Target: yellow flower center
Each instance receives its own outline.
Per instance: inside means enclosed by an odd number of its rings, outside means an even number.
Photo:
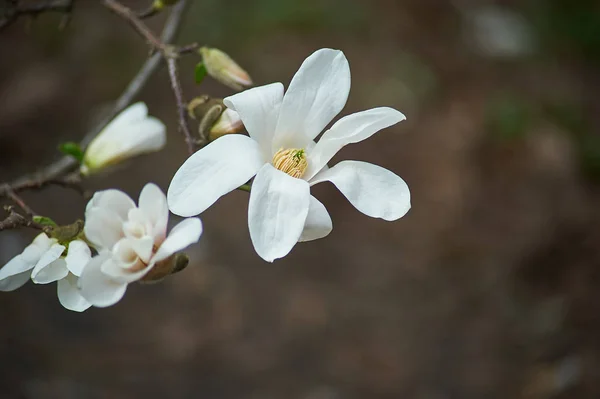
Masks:
[[[308,165],[304,149],[281,149],[274,155],[272,163],[275,168],[293,177],[298,178],[302,177]]]

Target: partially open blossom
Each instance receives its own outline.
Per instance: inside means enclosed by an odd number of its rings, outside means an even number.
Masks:
[[[251,89],[224,99],[225,105],[238,113],[250,137],[239,135],[226,135],[216,140],[194,154],[177,170],[168,190],[168,204],[173,213],[183,216],[191,216],[201,213],[223,195],[237,188],[255,176],[250,194],[248,222],[252,241],[257,252],[263,259],[270,261],[285,256],[298,241],[307,241],[325,237],[332,229],[332,221],[324,205],[310,194],[310,186],[325,181],[332,182],[357,209],[368,216],[390,220],[400,219],[410,209],[410,192],[405,182],[396,174],[370,163],[355,161],[343,161],[328,169],[327,163],[345,145],[365,140],[380,130],[404,120],[405,116],[395,109],[383,107],[360,112],[341,118],[315,143],[315,139],[345,105],[350,90],[350,72],[348,63],[342,51],[321,49],[306,59],[292,80],[285,96],[282,83],[276,83]]]
[[[177,252],[198,241],[202,231],[202,226],[199,218],[187,218],[174,227],[167,236],[167,226],[169,213],[164,193],[154,184],[149,183],[142,189],[137,206],[127,194],[118,190],[108,190],[97,192],[86,206],[85,236],[96,248],[100,254],[93,258],[83,270],[79,283],[82,295],[95,306],[102,307],[113,305],[123,297],[128,284],[141,279],[158,266],[173,267],[172,258]]]
[[[126,159],[142,154],[157,151],[163,148],[166,142],[166,127],[161,121],[154,117],[148,116],[147,106],[141,101],[130,106],[123,111],[104,128],[92,141],[87,147],[85,151],[81,168],[81,172],[86,175],[93,173],[103,168],[120,162]]]
[[[24,285],[31,278],[36,284],[45,284],[57,282],[57,293],[60,303],[67,309],[80,312],[88,309],[91,305],[78,293],[77,282],[83,268],[91,258],[91,252],[87,244],[80,240],[71,241],[68,245],[68,250],[65,254],[66,247],[53,238],[48,237],[45,233],[41,233],[34,240],[23,252],[12,259],[0,271],[0,291],[12,291]]]
[[[238,133],[244,130],[244,126],[240,117],[238,113],[227,107],[221,114],[215,123],[210,129],[209,138],[212,141],[226,134]]]
[[[199,51],[202,56],[204,64],[209,75],[223,84],[235,90],[242,90],[245,88],[250,87],[253,83],[248,73],[237,64],[231,57],[221,50],[214,48],[202,47]]]

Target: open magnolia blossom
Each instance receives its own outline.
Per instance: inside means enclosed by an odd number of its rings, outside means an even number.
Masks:
[[[341,118],[315,144],[314,139],[344,107],[350,90],[350,72],[348,63],[342,51],[322,48],[307,58],[293,78],[285,95],[282,83],[276,83],[251,89],[224,99],[225,105],[238,113],[250,136],[236,135],[223,136],[192,155],[175,174],[168,191],[168,204],[173,213],[183,216],[191,216],[201,213],[223,195],[235,189],[255,176],[250,195],[248,221],[251,238],[257,252],[263,259],[270,261],[285,256],[298,241],[306,241],[325,237],[332,229],[332,221],[324,205],[310,194],[310,186],[325,181],[331,181],[357,209],[368,216],[391,220],[395,220],[405,215],[410,207],[410,192],[405,182],[392,172],[369,163],[354,161],[343,161],[328,169],[327,163],[343,146],[366,139],[378,131],[404,120],[405,116],[397,110],[384,107],[360,112]]]
[[[97,192],[87,205],[84,232],[87,239],[95,246],[99,254],[93,258],[83,270],[79,283],[82,295],[94,306],[103,307],[115,304],[123,297],[128,284],[141,279],[157,266],[171,261],[177,252],[198,241],[202,231],[200,218],[187,218],[174,227],[167,236],[167,228],[169,213],[165,195],[157,185],[149,183],[141,191],[137,207],[129,196],[121,191],[113,189]]]
[[[45,233],[40,233],[23,252],[12,259],[0,271],[0,291],[12,291],[24,285],[30,278],[37,284],[47,284],[57,281],[57,292],[60,303],[66,308],[70,310],[81,312],[92,306],[79,293],[77,286],[78,279],[84,267],[91,258],[91,252],[86,243],[80,240],[71,241],[68,245],[67,253],[65,254],[66,247],[53,238],[49,238]]]
[[[138,102],[125,109],[102,130],[87,147],[82,161],[81,172],[86,175],[93,173],[103,168],[120,162],[126,159],[142,154],[157,151],[163,148],[166,142],[166,127],[161,121],[154,117],[148,116],[147,106],[142,102]]]

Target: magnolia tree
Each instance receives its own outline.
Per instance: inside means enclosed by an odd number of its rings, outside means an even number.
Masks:
[[[81,312],[92,306],[103,307],[114,305],[123,297],[129,284],[138,281],[156,281],[184,269],[190,260],[182,251],[200,240],[203,228],[198,216],[224,195],[237,189],[249,192],[248,225],[251,240],[258,256],[269,262],[286,256],[297,243],[326,237],[332,230],[332,221],[324,204],[311,195],[311,186],[324,182],[332,182],[356,209],[368,216],[393,222],[405,215],[410,207],[410,192],[405,182],[393,172],[366,162],[349,160],[327,165],[343,146],[364,140],[381,130],[404,120],[405,116],[394,108],[380,107],[345,116],[326,128],[344,107],[350,91],[351,78],[349,64],[342,51],[326,48],[315,51],[306,58],[285,90],[281,82],[254,87],[249,75],[221,50],[195,45],[170,45],[186,6],[186,1],[155,1],[149,9],[138,13],[113,0],[103,0],[102,4],[133,27],[151,46],[153,53],[116,103],[112,114],[80,143],[65,143],[60,147],[66,156],[38,172],[1,186],[0,195],[9,198],[15,205],[5,207],[8,216],[0,223],[0,230],[22,227],[37,229],[39,233],[27,247],[0,269],[0,291],[12,291],[31,281],[36,284],[57,283],[58,300],[67,309]],[[48,215],[38,215],[19,197],[18,192],[54,184],[79,188],[83,179],[95,173],[110,173],[109,167],[136,156],[161,150],[167,141],[167,128],[159,119],[150,116],[144,102],[129,104],[161,62],[166,63],[177,108],[179,129],[188,146],[188,157],[181,155],[182,164],[173,177],[166,193],[150,181],[144,186],[137,202],[115,187],[97,192],[90,198],[83,215],[74,215],[72,225],[56,225]],[[178,75],[178,59],[187,54],[202,58],[195,71],[197,83],[207,75],[240,92],[224,99],[204,96],[185,102]],[[55,10],[69,15],[74,1],[46,2],[38,6],[21,7],[15,0],[14,7],[0,24],[5,26],[24,14]],[[166,12],[173,5],[161,37],[156,37],[143,21],[160,12]],[[170,212],[186,218],[168,231],[168,221]],[[188,125],[192,124],[199,126],[195,135]]]

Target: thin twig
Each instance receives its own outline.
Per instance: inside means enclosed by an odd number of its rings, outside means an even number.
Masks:
[[[20,17],[26,15],[33,17],[45,12],[61,12],[68,16],[71,12],[73,7],[73,0],[44,0],[46,1],[36,4],[32,4],[20,5],[18,1],[14,1],[14,7],[8,9],[2,19],[0,19],[0,29],[4,28],[12,24]]]
[[[24,200],[20,197],[12,190],[10,186],[6,185],[5,185],[4,189],[6,190],[7,194],[8,197],[16,204],[31,218],[35,215],[35,212],[26,204]]]
[[[145,85],[151,76],[157,69],[162,58],[160,54],[156,53],[148,59],[121,95],[116,101],[112,109],[93,129],[89,131],[81,141],[82,147],[86,146],[97,134],[104,127],[136,97]],[[23,190],[35,188],[41,188],[51,184],[59,184],[62,179],[67,173],[72,172],[77,168],[78,164],[76,160],[70,156],[65,156],[60,159],[50,164],[33,174],[22,176],[7,184],[16,192]],[[181,23],[184,12],[187,5],[187,0],[181,0],[178,4],[173,7],[163,30],[160,40],[164,42],[170,42],[174,38]],[[6,193],[0,185],[0,197],[6,196]]]
[[[172,90],[174,93],[178,109],[179,126],[188,147],[188,151],[190,155],[194,153],[195,142],[190,132],[187,120],[188,114],[181,87],[179,80],[177,66],[177,60],[174,58],[168,58],[167,63]]]
[[[166,55],[169,51],[168,47],[159,39],[152,32],[133,10],[114,0],[103,0],[103,4],[111,11],[125,20],[155,49]]]
[[[29,218],[27,218],[14,211],[14,209],[11,205],[4,208],[10,214],[5,219],[0,221],[0,231],[20,227],[29,227],[44,231],[50,229],[49,227],[33,221]]]

